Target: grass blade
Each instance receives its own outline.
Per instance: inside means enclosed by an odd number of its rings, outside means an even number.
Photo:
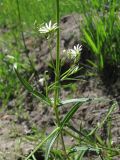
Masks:
[[[99,53],[98,49],[90,36],[87,32],[87,31],[84,30],[84,34],[87,41],[90,46],[96,55],[100,54]]]

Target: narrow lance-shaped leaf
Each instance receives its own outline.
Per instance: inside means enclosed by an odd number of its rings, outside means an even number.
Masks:
[[[60,106],[72,103],[76,103],[80,102],[82,103],[91,102],[89,101],[94,102],[109,102],[112,100],[108,99],[103,98],[105,97],[93,98],[84,98],[80,97],[82,98],[77,98],[65,100],[61,100],[59,103],[59,107]],[[54,103],[54,101],[55,100],[51,99],[51,102]]]
[[[37,160],[33,154],[32,156],[33,160]]]
[[[60,126],[62,130],[63,128],[64,127],[66,123],[68,123],[70,119],[71,119],[74,114],[82,104],[82,103],[79,102],[75,104],[66,115],[63,120],[62,119],[61,126]]]
[[[53,134],[54,135],[50,137],[47,142],[46,145],[45,159],[46,160],[48,160],[50,151],[52,146],[53,146],[54,143],[60,132],[58,131],[57,133]]]
[[[58,135],[60,130],[60,127],[56,127],[58,128],[54,129],[52,133],[41,142],[37,145],[33,151],[28,155],[28,158],[27,156],[25,160],[29,160],[30,156],[31,158],[33,154],[34,155],[37,150],[45,143],[50,139],[53,137],[54,139],[55,135]]]
[[[82,160],[86,152],[86,150],[85,152],[84,150],[80,152],[76,160]]]
[[[23,79],[15,67],[14,66],[15,73],[16,71],[17,76],[22,84],[23,84],[26,89],[36,97],[41,100],[45,102],[47,105],[51,105],[51,102],[49,98],[45,96],[41,93],[36,90],[24,79]]]
[[[92,99],[88,98],[74,98],[76,99],[63,100],[60,102],[60,105],[66,105],[64,104],[74,103],[80,102],[84,103],[82,102],[87,102]]]
[[[116,103],[114,103],[108,111],[107,115],[106,115],[99,125],[98,125],[88,134],[91,135],[96,132],[99,128],[101,128],[106,121],[110,115],[114,110],[116,107]]]

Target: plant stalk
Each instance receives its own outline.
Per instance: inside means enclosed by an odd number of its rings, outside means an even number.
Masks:
[[[56,19],[57,17],[57,27],[58,25],[57,32],[57,38],[56,53],[56,63],[55,78],[56,85],[55,94],[55,103],[57,104],[59,100],[59,86],[60,82],[59,84],[60,79],[59,81],[60,77],[60,35],[59,20],[60,19],[59,16],[60,18],[59,11],[59,0],[56,0],[56,6],[57,12],[56,17],[57,15]]]
[[[36,72],[32,62],[29,56],[29,51],[26,45],[25,39],[23,31],[23,27],[21,17],[20,8],[19,4],[19,0],[16,0],[17,8],[18,15],[19,25],[21,29],[21,35],[24,47],[26,56],[27,57],[33,71]]]
[[[60,30],[59,26],[60,16],[59,4],[59,0],[56,0],[56,12],[57,26],[58,26],[57,31],[57,37],[56,52],[56,61],[55,76],[55,90],[54,101],[54,105],[53,107],[54,109],[57,122],[57,125],[60,126],[60,121],[58,107],[59,100],[60,84]],[[66,158],[67,160],[68,158],[68,156],[67,155],[65,146],[62,131],[60,135],[61,139],[62,147],[64,155]]]

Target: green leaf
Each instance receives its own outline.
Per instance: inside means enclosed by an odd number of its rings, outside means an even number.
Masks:
[[[89,64],[93,66],[94,68],[98,68],[97,64],[96,64],[92,61],[91,60],[87,60]]]
[[[104,65],[104,59],[102,54],[100,54],[100,69],[103,69]]]
[[[55,132],[48,140],[46,144],[46,149],[45,156],[45,160],[48,160],[50,151],[52,146],[59,134],[59,132]]]
[[[83,150],[82,152],[81,150],[76,160],[82,160],[84,155],[85,155],[86,151]]]
[[[29,160],[29,158],[33,156],[36,151],[46,142],[50,139],[51,139],[52,136],[54,139],[54,136],[59,134],[60,130],[60,127],[57,127],[57,128],[53,130],[51,134],[47,137],[35,147],[35,148],[28,156],[28,158],[27,156],[25,160]]]
[[[78,98],[65,100],[61,100],[59,103],[59,106],[66,105],[66,104],[75,103],[79,102],[84,103],[91,101],[94,102],[103,102],[101,101],[106,102],[112,101],[110,99],[106,99],[103,97],[99,97],[101,98]],[[51,99],[51,103],[54,103],[54,99],[52,97]]]
[[[60,126],[62,130],[63,128],[66,124],[67,123],[68,123],[70,119],[71,119],[74,114],[82,104],[82,102],[79,102],[75,104],[66,115],[63,120],[62,119],[61,126]]]
[[[86,40],[96,55],[100,54],[99,53],[98,48],[97,48],[95,43],[93,41],[89,34],[88,35],[87,31],[84,30],[84,33]]]
[[[92,99],[88,98],[76,98],[76,99],[62,100],[60,103],[60,105],[66,105],[64,104],[74,103],[80,102],[84,103],[82,102],[87,102]]]
[[[23,79],[17,70],[15,66],[14,68],[15,72],[17,75],[17,76],[22,84],[23,84],[26,89],[36,97],[41,100],[45,102],[47,105],[51,105],[51,102],[49,98],[45,96],[41,93],[36,90],[24,79]]]
[[[65,72],[61,75],[61,81],[66,80],[67,79],[68,80],[67,78],[72,75],[76,73],[82,69],[82,67],[80,68],[76,68],[79,66],[76,65],[74,65]]]
[[[32,156],[33,160],[37,160],[33,154]]]
[[[98,131],[98,129],[102,127],[109,117],[111,113],[115,110],[117,103],[114,103],[108,111],[108,113],[107,114],[101,122],[102,123],[100,123],[87,135],[89,136]]]
[[[94,148],[91,146],[79,146],[81,147],[78,146],[76,147],[75,148],[75,149],[77,152],[82,151],[88,151],[86,150],[92,151],[96,151],[94,152],[99,153],[100,149],[101,148]]]

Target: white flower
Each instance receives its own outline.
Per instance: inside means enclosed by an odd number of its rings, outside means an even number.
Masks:
[[[70,59],[74,60],[75,62],[78,61],[79,57],[80,59],[80,53],[82,49],[82,46],[78,44],[76,46],[75,45],[73,49],[69,49],[66,51],[67,50],[63,50],[64,54],[66,52]]]
[[[75,48],[73,50],[77,52],[75,53],[80,53],[80,52],[82,49],[82,45],[77,44],[79,45],[73,47]]]
[[[40,78],[39,81],[40,85],[43,86],[45,81],[45,79],[44,78]]]
[[[69,49],[68,53],[71,58],[72,59],[76,58],[79,54],[80,56],[80,51],[82,50],[81,46],[79,44],[76,46],[74,46],[74,49]]]
[[[42,33],[49,33],[55,31],[58,27],[57,28],[57,23],[54,23],[53,26],[51,20],[48,24],[46,23],[45,22],[45,26],[44,26],[40,28],[39,27],[39,32]]]

